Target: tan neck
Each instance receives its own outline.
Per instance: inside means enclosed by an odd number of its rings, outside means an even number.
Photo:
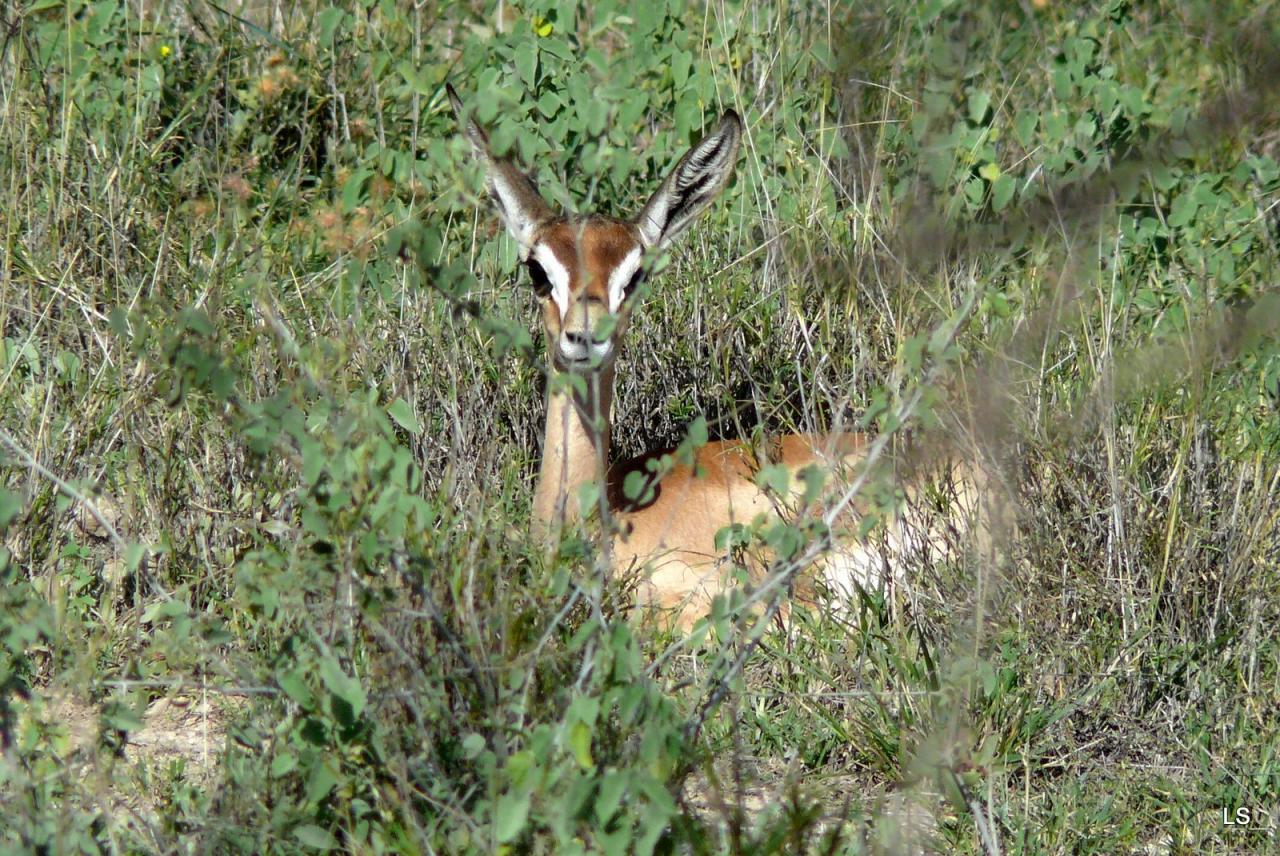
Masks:
[[[614,373],[609,369],[586,379],[587,391],[585,398],[574,396],[564,378],[554,375],[549,378],[542,459],[533,502],[533,529],[550,544],[557,543],[562,529],[585,516],[584,509],[579,508],[579,488],[593,482],[603,486],[609,451],[610,413]]]

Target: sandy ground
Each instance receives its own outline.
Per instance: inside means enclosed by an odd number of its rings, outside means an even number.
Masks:
[[[111,759],[110,752],[95,752],[101,735],[100,708],[97,704],[65,694],[46,696],[40,718],[48,725],[63,731],[67,739],[65,750],[57,753],[69,763],[81,768],[86,776],[103,776],[111,782],[114,795],[136,809],[153,809],[159,789],[139,787],[140,777],[129,774],[145,768],[156,774],[163,774],[174,760],[183,760],[182,776],[197,787],[211,784],[223,749],[228,721],[242,703],[240,699],[211,694],[197,694],[157,699],[150,704],[141,718],[142,726],[130,732],[121,757]]]

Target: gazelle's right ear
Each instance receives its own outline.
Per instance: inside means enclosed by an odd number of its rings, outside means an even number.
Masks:
[[[487,134],[473,118],[464,115],[463,105],[456,91],[451,84],[446,83],[447,92],[455,114],[474,151],[483,163],[489,192],[509,233],[519,244],[522,259],[527,257],[538,228],[554,216],[540,195],[532,179],[508,158],[497,158],[492,154]]]
[[[688,227],[696,216],[711,203],[728,181],[733,169],[742,133],[742,123],[737,113],[729,109],[722,117],[716,128],[684,155],[635,220],[644,245],[649,248],[665,246]]]

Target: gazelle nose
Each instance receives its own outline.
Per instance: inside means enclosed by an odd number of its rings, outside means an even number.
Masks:
[[[564,362],[582,364],[587,362],[594,357],[602,359],[608,355],[611,346],[609,342],[597,342],[584,332],[567,330],[562,332],[559,341],[560,356]]]

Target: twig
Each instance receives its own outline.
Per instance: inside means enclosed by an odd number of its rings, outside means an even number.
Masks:
[[[988,856],[1000,856],[999,840],[995,825],[992,820],[983,809],[976,795],[969,792],[960,778],[951,767],[945,767],[946,772],[961,795],[973,817],[978,831],[984,854]]]

